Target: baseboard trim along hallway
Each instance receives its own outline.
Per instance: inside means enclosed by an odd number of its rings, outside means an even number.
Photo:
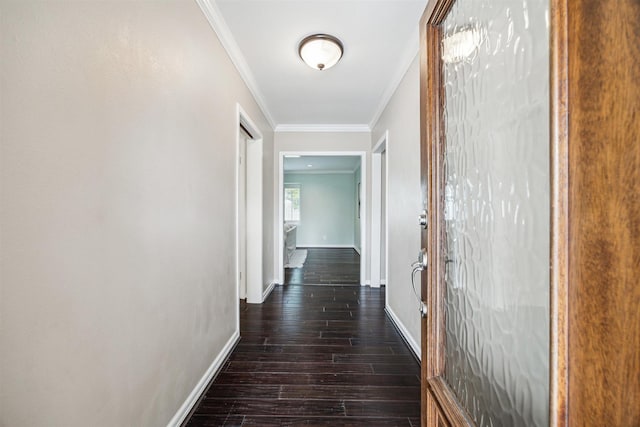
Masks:
[[[182,425],[189,415],[191,411],[198,402],[200,398],[204,393],[206,388],[211,381],[220,371],[224,363],[240,340],[240,334],[237,329],[224,346],[222,350],[214,360],[185,401],[167,425],[169,427],[178,427]]]
[[[264,302],[266,300],[273,290],[275,288],[276,284],[275,282],[271,282],[267,288],[267,289],[264,290],[262,300]]]
[[[418,361],[421,361],[421,348],[419,344],[415,341],[403,323],[391,308],[389,306],[385,307],[385,311],[391,321],[399,332],[402,337],[408,345],[413,352]]]

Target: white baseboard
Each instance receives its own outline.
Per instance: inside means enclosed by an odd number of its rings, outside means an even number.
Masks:
[[[391,308],[387,305],[385,308],[385,311],[389,317],[401,334],[411,349],[418,360],[421,360],[421,348],[420,346],[411,335],[408,330]]]
[[[240,339],[239,331],[236,330],[227,342],[221,351],[209,367],[203,376],[196,385],[180,408],[169,422],[167,426],[170,427],[178,427],[182,424],[205,390],[205,389],[211,380],[219,371],[227,358],[233,350],[235,346]]]
[[[365,283],[367,284],[365,285],[371,286],[373,288],[379,288],[384,285],[385,285],[384,281],[380,281],[377,285],[372,284],[371,280],[367,280]]]
[[[276,284],[275,280],[274,282],[270,282],[269,286],[264,290],[262,298],[262,302],[264,302],[268,297],[273,290]]]

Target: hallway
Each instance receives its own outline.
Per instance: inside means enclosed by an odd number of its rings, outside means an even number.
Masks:
[[[263,305],[241,304],[241,340],[189,420],[187,426],[270,426],[293,425],[362,426],[418,426],[420,413],[419,365],[384,312],[384,290],[365,287],[319,286],[289,286],[277,286]]]

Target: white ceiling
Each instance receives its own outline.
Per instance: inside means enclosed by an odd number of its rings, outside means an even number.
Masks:
[[[302,172],[306,173],[321,172],[354,172],[360,164],[361,156],[303,156],[299,157],[285,157],[283,168],[285,172]]]
[[[306,128],[339,128],[359,130],[368,129],[377,119],[418,51],[418,23],[427,0],[199,0],[226,48],[268,118],[277,130],[294,130]],[[322,72],[309,68],[298,56],[297,49],[299,41],[306,36],[315,33],[328,33],[341,39],[345,47],[343,58],[335,67]]]

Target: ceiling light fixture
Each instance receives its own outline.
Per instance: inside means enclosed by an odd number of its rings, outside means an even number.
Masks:
[[[298,54],[306,64],[315,69],[322,71],[330,68],[336,64],[341,58],[343,54],[343,45],[340,40],[333,36],[325,34],[315,34],[304,38],[299,44]]]

